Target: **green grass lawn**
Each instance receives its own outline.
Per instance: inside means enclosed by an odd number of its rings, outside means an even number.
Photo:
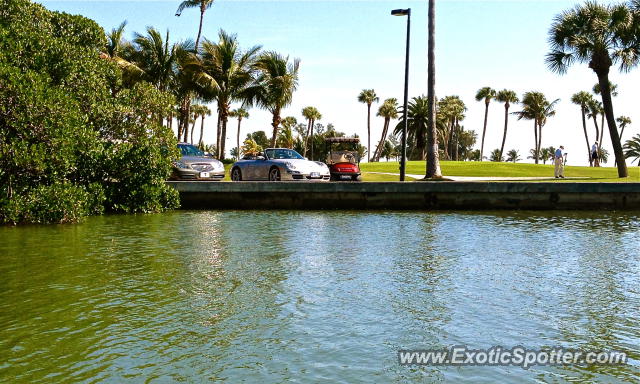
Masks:
[[[443,176],[501,177],[553,177],[554,171],[553,165],[495,162],[470,162],[440,161]],[[577,166],[565,166],[565,176],[581,179],[557,180],[565,182],[573,181],[606,182],[640,182],[640,166],[629,167],[629,178],[619,179],[617,175],[617,169],[612,167],[602,167],[598,168]],[[365,181],[397,181],[397,176],[369,174],[365,172],[376,172],[399,173],[397,162],[381,162],[379,163],[361,163],[360,165]],[[425,175],[425,161],[409,161],[407,165],[407,174]],[[381,179],[377,176],[389,176],[390,178]]]

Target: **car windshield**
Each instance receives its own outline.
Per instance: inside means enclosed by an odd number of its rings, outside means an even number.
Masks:
[[[304,159],[301,155],[295,151],[291,149],[268,149],[264,152],[269,159]]]
[[[188,144],[178,144],[178,146],[183,156],[192,156],[203,157],[205,156],[203,151],[199,150],[196,146]]]

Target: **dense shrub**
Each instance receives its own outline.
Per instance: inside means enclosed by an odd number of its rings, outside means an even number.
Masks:
[[[83,17],[48,11],[40,5],[24,0],[0,0],[0,223],[39,222],[74,222],[84,216],[105,211],[124,212],[155,212],[178,206],[177,193],[163,183],[171,171],[171,161],[178,157],[173,134],[161,124],[158,116],[166,116],[173,101],[172,96],[157,90],[147,83],[140,83],[129,89],[121,89],[120,71],[114,63],[100,58],[99,53],[104,44],[104,31],[93,21]]]

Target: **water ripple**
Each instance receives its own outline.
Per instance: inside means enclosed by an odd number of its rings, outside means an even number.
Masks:
[[[175,381],[282,382],[467,382],[478,383],[599,382],[637,382],[640,357],[640,283],[640,218],[637,214],[552,212],[479,213],[373,212],[182,212],[155,215],[95,217],[77,226],[38,226],[0,229],[0,382],[171,382]],[[521,368],[507,367],[410,368],[398,366],[395,352],[401,348],[444,348],[458,343],[484,349],[493,345],[538,347],[561,346],[586,349],[618,349],[628,352],[631,358],[628,366],[606,367]]]

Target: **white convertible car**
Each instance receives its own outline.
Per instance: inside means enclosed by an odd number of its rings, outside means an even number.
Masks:
[[[330,181],[330,171],[325,163],[308,160],[294,150],[286,148],[268,148],[264,152],[256,156],[246,156],[241,160],[234,163],[231,169],[231,177],[232,181],[243,181],[266,180],[272,181],[289,180],[305,180]]]

